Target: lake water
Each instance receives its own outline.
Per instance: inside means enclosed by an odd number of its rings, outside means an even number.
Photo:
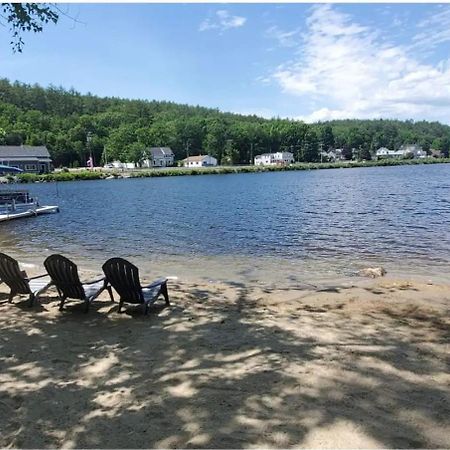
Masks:
[[[0,249],[24,261],[42,262],[50,253],[61,253],[77,261],[79,265],[98,271],[103,261],[112,256],[123,256],[155,275],[176,275],[183,278],[221,279],[252,282],[278,282],[282,284],[351,276],[362,267],[381,265],[387,267],[388,272],[429,276],[450,275],[450,164],[287,172],[112,180],[35,184],[26,186],[44,204],[58,204],[61,213],[0,224]]]

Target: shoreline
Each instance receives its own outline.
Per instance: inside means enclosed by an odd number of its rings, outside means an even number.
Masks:
[[[172,176],[222,175],[227,174],[250,173],[259,173],[293,171],[360,168],[363,167],[386,167],[404,165],[445,164],[450,163],[450,158],[428,158],[424,159],[390,160],[386,159],[371,161],[362,161],[358,162],[354,161],[329,163],[297,163],[287,166],[222,166],[203,168],[181,168],[176,167],[143,169],[128,169],[106,170],[102,168],[97,168],[93,170],[83,169],[68,169],[68,171],[60,171],[42,175],[25,173],[18,175],[17,179],[22,183],[58,181],[73,181],[130,178],[164,177]]]
[[[345,266],[343,262],[324,260],[302,261],[278,258],[231,256],[198,256],[186,255],[181,257],[163,256],[146,258],[112,253],[106,253],[101,257],[97,254],[88,257],[82,254],[45,250],[39,254],[22,250],[18,251],[10,248],[3,251],[18,260],[20,264],[32,270],[34,275],[43,270],[43,260],[52,253],[61,253],[76,263],[80,271],[95,277],[102,275],[101,266],[108,258],[118,256],[123,257],[138,266],[141,276],[157,278],[166,276],[173,277],[186,284],[204,284],[233,283],[247,286],[251,288],[271,288],[296,289],[300,286],[307,287],[334,285],[358,285],[374,279],[359,273],[370,267],[381,267],[386,270],[386,274],[376,279],[395,280],[399,279],[410,282],[431,283],[447,283],[450,265],[430,265],[430,260],[412,260],[407,264],[400,265],[394,262],[368,261],[355,261],[352,266]]]

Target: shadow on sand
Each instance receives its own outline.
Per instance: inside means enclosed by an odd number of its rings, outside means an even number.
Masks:
[[[426,336],[433,318],[418,319],[411,315],[404,321],[388,310],[372,312],[367,316],[350,316],[341,305],[335,307],[295,302],[279,312],[274,306],[263,306],[246,286],[232,284],[233,297],[226,299],[221,288],[180,287],[172,297],[173,307],[155,307],[146,318],[138,308],[119,315],[114,304],[99,300],[86,315],[78,303],[69,304],[63,313],[58,313],[56,299],[44,298],[40,306],[29,308],[25,302],[5,303],[6,295],[0,294],[1,335],[0,346],[1,377],[0,392],[0,417],[0,447],[111,447],[115,448],[172,447],[240,448],[252,446],[288,447],[317,445],[340,446],[332,435],[349,431],[344,446],[423,447],[447,447],[450,442],[443,432],[450,414],[448,391],[439,383],[448,368],[445,357],[431,350]],[[434,331],[433,344],[445,348],[449,328],[441,323]],[[322,430],[328,430],[331,435],[320,441]],[[423,423],[432,431],[424,433]]]

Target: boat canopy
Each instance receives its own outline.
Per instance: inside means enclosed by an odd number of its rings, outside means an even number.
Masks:
[[[3,165],[0,164],[0,173],[4,173],[8,172],[15,173],[19,173],[23,172],[23,170],[18,168],[9,166]]]

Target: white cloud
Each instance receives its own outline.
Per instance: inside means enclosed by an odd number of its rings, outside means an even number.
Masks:
[[[272,80],[279,84],[284,92],[302,97],[310,104],[310,112],[300,119],[311,121],[344,118],[373,118],[377,117],[450,121],[450,65],[448,61],[433,65],[420,62],[416,53],[412,53],[405,47],[387,43],[380,32],[357,23],[348,15],[338,11],[330,5],[320,5],[312,8],[306,21],[307,29],[302,35],[302,41],[296,50],[295,59],[278,67],[272,74]]]
[[[280,29],[276,26],[272,26],[266,30],[266,36],[276,40],[280,46],[285,47],[293,47],[297,45],[300,41],[299,28],[291,31],[284,31]]]
[[[233,28],[237,28],[242,26],[246,23],[247,19],[241,16],[234,16],[230,14],[227,10],[219,10],[215,12],[215,17],[206,19],[201,23],[199,27],[199,31],[205,31],[209,30],[216,29],[223,31]]]
[[[414,42],[414,48],[423,49],[433,49],[438,45],[450,41],[450,6],[444,6],[437,12],[432,14],[421,21],[417,25],[422,31],[414,36],[413,40]]]

